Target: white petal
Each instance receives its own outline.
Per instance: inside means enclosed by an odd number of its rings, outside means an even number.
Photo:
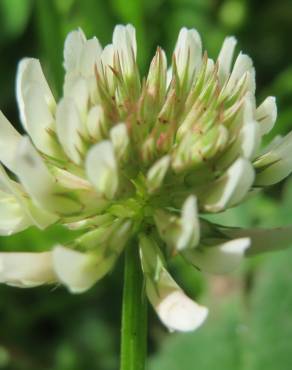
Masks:
[[[250,92],[251,94],[255,94],[256,88],[256,84],[255,73],[256,75],[255,68],[253,67],[247,72],[246,73],[246,90]]]
[[[56,129],[58,138],[64,150],[67,155],[74,163],[79,164],[81,163],[82,141],[81,137],[83,129],[81,120],[80,115],[72,98],[63,98],[58,105],[56,115]]]
[[[89,92],[87,83],[84,78],[80,77],[78,77],[73,79],[70,82],[70,88],[66,91],[64,91],[64,96],[71,98],[74,102],[75,107],[77,108],[80,115],[80,119],[85,121],[87,113],[88,107],[89,96]],[[80,127],[79,128],[82,134],[86,134],[85,126],[80,123]],[[65,87],[68,88],[68,85]]]
[[[63,250],[63,254],[66,252],[70,258],[70,252],[73,257],[82,261],[88,261],[94,273],[94,277],[95,281],[105,276],[112,268],[126,245],[132,234],[132,221],[125,219],[118,219],[114,217],[95,217],[91,220],[89,219],[87,224],[87,230],[93,229],[84,233],[75,240],[74,244],[79,246],[87,253],[82,253],[77,251],[73,251],[69,249]],[[73,227],[81,228],[86,225],[79,224],[74,223]],[[70,267],[65,267],[70,273]]]
[[[261,134],[260,130],[259,125],[255,118],[255,98],[249,91],[245,96],[237,118],[236,127],[234,127],[235,131],[236,138],[233,143],[225,153],[220,159],[217,164],[218,168],[224,169],[239,157],[243,157],[247,159],[253,159],[257,152],[261,142]]]
[[[162,184],[165,176],[168,170],[170,165],[171,159],[169,155],[166,155],[153,164],[149,170],[147,174],[147,186],[150,193],[151,193],[158,189]]]
[[[156,210],[154,217],[155,223],[161,238],[167,245],[170,249],[171,253],[189,248],[194,248],[198,244],[200,237],[200,231],[196,198],[193,196],[189,196],[184,203],[182,208],[181,217],[180,217],[175,214],[160,209]]]
[[[108,213],[107,213],[95,216],[80,220],[81,221],[72,222],[68,223],[65,225],[68,229],[73,230],[87,229],[88,231],[89,227],[91,227],[98,228],[96,227],[104,226],[114,221],[114,216],[113,216]]]
[[[73,174],[73,173],[66,170],[64,170],[60,168],[53,168],[53,174],[59,184],[64,187],[71,190],[84,190],[88,192],[93,191],[92,186],[88,181],[83,178]]]
[[[140,254],[142,266],[144,273],[146,285],[146,293],[153,307],[157,313],[160,319],[170,330],[185,331],[191,331],[197,329],[206,319],[208,312],[207,308],[199,305],[194,301],[187,297],[180,287],[176,283],[167,271],[164,266],[160,251],[154,241],[144,235],[140,235]]]
[[[256,168],[265,167],[289,156],[290,153],[292,149],[292,131],[285,136],[284,137],[278,136],[277,136],[264,151],[263,155],[259,156],[255,161],[254,164]]]
[[[97,89],[95,73],[95,67],[100,65],[100,57],[102,50],[98,40],[95,37],[89,40],[86,39],[82,31],[78,30],[70,33],[66,39],[64,56],[65,60],[65,67],[66,71],[64,87],[64,95],[70,96],[75,83],[78,78],[82,77],[86,83],[86,96],[91,98],[92,103],[97,101]],[[78,95],[76,105],[79,107]]]
[[[167,60],[166,55],[163,49],[158,48],[155,55],[152,60],[149,69],[146,82],[147,92],[151,97],[150,101],[152,105],[154,100],[158,99],[157,104],[161,103],[165,96],[166,89],[167,69]],[[153,115],[153,112],[147,112],[146,117],[150,116],[152,119]]]
[[[155,223],[160,237],[166,244],[169,247],[171,254],[174,253],[177,245],[177,241],[181,233],[182,229],[181,221],[179,217],[175,214],[159,209],[155,211],[154,216]]]
[[[260,141],[260,137],[259,132],[260,134],[258,123],[255,121],[251,121],[244,124],[244,125],[240,131],[240,141],[241,151],[240,153],[244,158],[251,159],[253,158],[256,151],[259,146]]]
[[[14,192],[18,191],[19,193],[22,191],[24,192],[21,185],[17,182],[11,179],[8,175],[8,174],[2,165],[0,163],[0,191],[1,191],[7,194],[14,195]]]
[[[56,246],[53,251],[53,264],[55,272],[58,278],[63,284],[67,286],[69,290],[73,293],[81,293],[91,288],[101,276],[101,273],[98,267],[98,262],[94,255],[90,254],[83,253],[61,246]]]
[[[118,185],[118,174],[117,165],[115,157],[113,145],[110,141],[105,140],[97,144],[90,149],[87,156],[85,164],[88,178],[95,187],[100,193],[105,195],[108,199],[112,199],[117,191]]]
[[[59,152],[58,145],[55,139],[52,135],[54,128],[55,124],[53,115],[47,103],[40,87],[40,86],[34,83],[30,83],[26,88],[25,92],[23,93],[24,111],[26,122],[26,130],[30,136],[36,147],[44,153],[51,156],[59,156]]]
[[[205,210],[212,212],[218,212],[237,204],[244,198],[251,187],[254,181],[255,176],[253,167],[249,161],[243,158],[238,158],[222,176],[211,185],[209,189],[205,189],[204,194],[202,194],[202,204]]]
[[[26,58],[21,60],[18,66],[16,82],[16,92],[21,121],[25,129],[27,126],[27,119],[25,111],[25,106],[24,95],[28,87],[32,84],[39,86],[42,95],[47,104],[51,108],[55,106],[55,101],[42,70],[39,60],[31,58]]]
[[[6,172],[2,166],[0,166],[0,188],[4,190],[8,194],[13,196],[21,208],[23,212],[23,220],[21,224],[23,223],[31,225],[33,224],[42,229],[54,223],[58,218],[57,216],[47,212],[44,210],[35,206],[30,199],[24,192],[21,185],[10,179]]]
[[[261,151],[259,157],[254,161],[256,162],[260,161],[258,162],[262,163],[262,159],[265,158],[264,161],[267,165],[268,164],[270,163],[270,159],[269,157],[265,157],[264,155],[272,151],[278,147],[283,141],[283,136],[279,135],[276,135]]]
[[[281,181],[291,174],[292,172],[292,159],[291,157],[287,157],[282,159],[281,159],[273,164],[269,165],[267,168],[260,172],[256,174],[256,176],[255,185],[260,186],[268,186],[273,185]]]
[[[231,81],[235,81],[241,78],[244,74],[244,73],[248,71],[252,68],[253,64],[253,63],[250,57],[247,55],[240,53],[237,58],[234,65],[230,78]]]
[[[172,76],[173,78],[172,74],[173,72],[172,67],[170,67],[167,69],[166,80],[166,88],[168,88],[172,80]]]
[[[218,57],[218,61],[219,65],[218,73],[221,84],[223,84],[227,79],[229,77],[234,51],[237,41],[234,37],[226,37],[224,41]]]
[[[226,228],[222,227],[221,230],[226,236],[233,238],[249,238],[251,242],[251,246],[247,249],[247,255],[253,255],[264,252],[275,251],[285,249],[292,246],[292,229],[291,225],[286,227],[281,227],[268,229],[262,228],[241,229],[239,228]]]
[[[114,95],[115,83],[115,78],[112,70],[113,69],[109,68],[114,66],[114,56],[115,52],[114,48],[112,44],[108,44],[103,50],[101,56],[101,64],[97,66],[101,76],[104,76],[106,86],[107,86],[109,91],[111,95]]]
[[[13,286],[25,288],[33,287],[48,283],[52,283],[57,280],[52,267],[52,256],[51,252],[33,253],[26,253],[24,252],[14,253],[5,252],[0,254],[0,282]]]
[[[64,193],[64,189],[59,186],[58,185],[39,155],[32,145],[27,137],[23,137],[20,142],[16,157],[16,173],[19,178],[21,183],[37,205],[51,212],[69,213],[78,211],[82,208],[80,204],[66,197]]]
[[[90,137],[98,141],[102,139],[103,135],[103,125],[105,117],[104,118],[104,113],[103,109],[101,105],[96,105],[92,107],[88,113],[87,119],[86,122],[86,126]]]
[[[245,73],[248,72],[252,71],[253,67],[253,63],[250,57],[247,55],[240,53],[237,58],[229,78],[226,86],[226,90],[232,93],[232,91],[241,78],[244,77]]]
[[[4,192],[0,192],[0,235],[11,235],[18,232],[23,230],[30,226],[31,226],[31,222],[28,216],[23,209],[17,200],[14,196],[9,194],[5,194]]]
[[[130,141],[126,124],[122,123],[117,123],[110,131],[110,135],[111,141],[113,145],[115,153],[117,159],[121,161],[122,161],[128,158],[127,157]]]
[[[85,43],[83,47],[82,53],[80,61],[80,69],[81,75],[85,77],[94,76],[95,74],[95,67],[100,61],[100,57],[102,50],[101,46],[99,42],[96,37],[93,37],[93,38],[85,42]]]
[[[242,260],[247,249],[250,246],[251,242],[249,238],[239,238],[216,245],[208,246],[191,250],[185,251],[183,254],[186,259],[201,270],[207,272],[217,274],[222,274],[227,273],[233,270],[238,267]]]
[[[17,166],[17,171],[16,172],[21,182],[28,191],[31,191],[36,198],[42,198],[43,195],[48,193],[48,189],[52,190],[51,189],[54,182],[48,170],[40,157],[37,152],[33,147],[28,138],[29,137],[22,137],[18,149],[16,158]]]
[[[113,47],[115,51],[119,56],[123,74],[127,76],[131,76],[133,74],[136,57],[137,48],[136,41],[135,28],[131,25],[128,24],[127,26],[117,25],[114,30],[113,35]]]
[[[21,204],[24,210],[28,215],[28,216],[31,221],[31,223],[40,229],[44,230],[45,229],[49,226],[54,224],[58,221],[60,217],[54,213],[50,212],[43,208],[36,206],[31,199],[27,199],[23,197],[22,201],[21,199]]]
[[[182,208],[181,223],[182,227],[182,231],[178,239],[177,244],[177,250],[182,250],[188,248],[194,248],[198,244],[200,237],[200,227],[198,215],[197,203],[197,199],[193,196],[189,196],[184,203]]]
[[[85,44],[86,40],[86,38],[82,30],[78,28],[78,30],[70,32],[66,38],[64,48],[64,66],[66,71],[72,70],[78,68],[79,68],[79,63],[84,44]]]
[[[245,99],[243,107],[243,124],[241,129],[239,133],[239,145],[241,150],[240,153],[243,157],[249,159],[253,158],[259,146],[260,142],[260,130],[258,122],[254,119],[254,103],[253,101],[254,97],[248,94]]]
[[[133,50],[135,58],[136,58],[137,52],[136,32],[132,24],[127,24],[126,27],[127,32],[129,37],[131,46]]]
[[[0,140],[0,160],[6,167],[12,171],[14,171],[14,158],[17,146],[18,146],[21,136],[14,128],[6,118],[0,110],[0,133],[1,131]]]
[[[257,171],[255,184],[259,186],[265,186],[272,185],[282,180],[289,175],[292,171],[292,159],[291,155],[292,147],[292,133],[289,133],[283,138],[276,140],[268,152],[264,153],[264,154],[255,160],[254,165]]]
[[[109,66],[113,67],[114,59],[114,49],[113,44],[109,44],[107,45],[106,45],[102,52],[101,56],[101,60],[104,67]]]
[[[195,71],[198,66],[201,62],[202,56],[202,45],[200,36],[198,32],[194,29],[189,30],[185,28],[182,28],[179,34],[174,53],[176,60],[177,69],[181,82],[187,75],[188,82],[191,82]]]
[[[273,127],[277,118],[277,108],[276,101],[275,97],[271,96],[266,98],[263,102],[256,110],[256,118],[259,123],[260,130],[262,135],[269,133]]]
[[[199,305],[184,294],[182,290],[176,290],[162,297],[160,301],[156,302],[155,309],[161,321],[171,330],[180,331],[184,332],[193,331],[199,328],[203,323],[206,319],[208,314],[208,309],[204,306]]]

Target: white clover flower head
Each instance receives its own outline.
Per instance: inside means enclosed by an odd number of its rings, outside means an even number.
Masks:
[[[247,248],[261,240],[263,234],[251,231],[234,230],[213,225],[200,218],[200,214],[220,212],[241,202],[257,189],[280,181],[292,171],[291,151],[292,147],[291,134],[277,140],[265,150],[261,150],[262,137],[272,129],[277,115],[275,97],[269,97],[257,108],[255,97],[255,73],[252,61],[247,55],[240,53],[233,64],[233,57],[236,41],[233,37],[226,38],[217,59],[213,62],[203,50],[200,36],[197,31],[184,28],[180,31],[170,66],[162,49],[158,48],[145,78],[141,78],[136,60],[137,48],[134,27],[118,25],[113,32],[112,43],[102,48],[96,37],[88,40],[80,29],[72,32],[66,38],[64,50],[65,75],[62,99],[56,101],[37,59],[25,58],[18,65],[16,92],[21,122],[26,134],[21,136],[1,113],[0,124],[0,235],[11,235],[33,225],[43,229],[53,224],[61,224],[71,229],[84,231],[72,242],[41,253],[0,253],[0,282],[21,287],[30,287],[47,283],[62,282],[72,293],[80,293],[88,289],[109,272],[129,241],[136,237],[149,299],[164,324],[171,330],[189,331],[197,328],[207,317],[207,309],[192,301],[175,282],[167,270],[167,260],[181,254],[188,262],[205,271],[219,273],[228,271],[238,265]],[[291,231],[283,230],[287,235],[291,236]]]

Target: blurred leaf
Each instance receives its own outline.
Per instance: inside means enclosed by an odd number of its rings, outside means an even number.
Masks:
[[[292,249],[269,256],[266,262],[258,272],[256,282],[251,294],[251,311],[249,323],[249,333],[248,337],[249,341],[247,345],[248,354],[246,358],[246,370],[287,370],[292,368],[292,346],[291,342],[292,332],[292,291],[291,287],[292,281],[292,271],[291,267],[292,253]]]
[[[292,66],[291,66],[286,69],[280,73],[278,75],[271,85],[269,89],[272,89],[274,94],[280,98],[281,98],[287,95],[292,95]]]
[[[0,5],[0,12],[2,20],[1,24],[2,30],[9,38],[14,38],[20,35],[24,30],[28,22],[30,16],[32,3],[31,0],[1,0]]]
[[[265,138],[268,142],[276,135],[282,135],[287,133],[291,130],[292,124],[292,108],[291,104],[292,94],[292,67],[290,66],[283,71],[279,73],[273,81],[262,91],[261,95],[261,99],[259,99],[259,102],[263,100],[268,95],[272,95],[276,96],[278,109],[278,117],[275,125],[273,129],[269,135]]]
[[[143,1],[141,0],[113,0],[115,1],[111,1],[112,7],[115,12],[123,19],[126,21],[130,22],[137,23],[141,21],[141,17],[143,13]]]
[[[111,39],[111,35],[114,24],[115,23],[112,18],[112,14],[110,12],[108,3],[101,0],[87,0],[81,2],[74,0],[73,5],[65,16],[66,18],[66,22],[62,21],[65,18],[61,18],[63,38],[65,38],[68,32],[69,32],[80,27],[85,33],[88,38],[95,36],[100,40],[102,44],[109,43]]]
[[[292,274],[291,264],[292,248],[290,250],[273,255],[267,255],[257,272],[254,286],[251,293],[247,314],[242,311],[244,306],[235,296],[230,297],[219,309],[214,304],[210,306],[211,316],[205,325],[194,333],[180,334],[173,334],[166,337],[159,352],[151,358],[149,370],[190,370],[194,369],[205,370],[263,370],[289,370],[292,366],[291,338],[292,334],[292,292],[291,288]]]
[[[230,306],[225,308],[218,316],[210,318],[206,324],[198,330],[192,333],[172,334],[167,337],[163,344],[159,354],[153,357],[150,362],[149,370],[191,370],[195,369],[202,370],[240,370],[240,347],[241,337],[240,339],[241,325],[238,317],[239,307],[230,303]]]
[[[165,25],[165,32],[168,38],[167,47],[168,54],[172,53],[174,46],[178,36],[179,31],[182,27],[193,28],[197,29],[200,34],[202,38],[203,46],[204,50],[208,50],[208,55],[212,57],[216,57],[218,53],[220,47],[225,35],[224,31],[213,21],[208,13],[203,9],[197,9],[196,11],[192,11],[187,7],[182,7],[177,9],[175,8],[170,11],[168,17],[168,21]],[[171,27],[168,25],[171,24]]]
[[[194,11],[200,9],[207,9],[211,10],[214,5],[214,1],[210,0],[171,0],[172,3],[178,6],[183,6],[181,7],[190,6],[192,7]]]
[[[44,230],[40,230],[35,227],[32,227],[26,230],[8,237],[4,236],[0,236],[0,246],[1,251],[35,251],[33,252],[48,250],[57,244],[63,244],[72,240],[81,233],[77,231],[73,231],[69,230],[62,226],[58,225],[59,226],[51,226]]]
[[[0,346],[0,369],[6,368],[5,367],[9,365],[10,360],[10,356],[8,352],[4,347]]]
[[[52,1],[42,1],[39,0],[35,1],[36,19],[37,28],[38,32],[40,49],[44,55],[44,59],[47,63],[50,75],[54,82],[53,86],[55,89],[56,96],[60,96],[62,91],[63,77],[64,72],[63,71],[62,61],[63,57],[63,39],[61,31],[60,20],[54,4]]]
[[[136,29],[136,34],[138,46],[138,52],[137,59],[140,66],[143,71],[148,65],[149,61],[149,53],[150,49],[149,47],[151,39],[149,41],[149,35],[146,36],[145,28],[144,23],[144,0],[111,0],[111,5],[114,12],[118,16],[122,23],[130,23],[134,25]]]
[[[54,0],[55,4],[56,7],[59,12],[65,15],[67,14],[73,5],[75,0]]]
[[[247,5],[246,1],[240,0],[226,0],[228,1],[224,1],[220,9],[219,14],[219,18],[224,26],[229,30],[233,32],[241,27],[245,21],[245,20],[247,16]]]
[[[79,367],[78,360],[78,354],[75,350],[69,343],[63,342],[57,350],[56,352],[55,369],[58,370],[78,370],[78,365]]]
[[[271,226],[278,226],[278,224],[282,222],[281,218],[279,221],[279,212],[280,208],[279,203],[270,198],[266,197],[262,192],[253,196],[248,200],[241,204],[233,208],[231,208],[219,214],[210,215],[206,215],[203,217],[215,223],[230,226],[251,227],[262,226],[268,227]]]

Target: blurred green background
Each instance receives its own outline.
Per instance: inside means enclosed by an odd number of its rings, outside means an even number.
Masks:
[[[60,96],[63,76],[62,53],[64,38],[68,31],[81,27],[89,37],[96,35],[103,44],[109,43],[114,24],[131,22],[136,26],[140,67],[144,72],[157,45],[161,45],[170,57],[180,26],[197,27],[210,57],[215,57],[226,34],[235,34],[239,41],[239,47],[253,58],[257,73],[257,90],[258,104],[267,95],[276,95],[279,109],[278,123],[271,134],[283,134],[292,129],[292,0],[252,0],[81,0],[0,0],[0,108],[20,130],[14,87],[15,74],[18,60],[25,56],[33,56],[40,59],[56,96]],[[178,260],[170,268],[189,295],[210,306],[210,316],[206,325],[193,334],[168,334],[150,309],[148,370],[292,370],[292,249],[250,259],[231,276],[223,277],[204,276]],[[48,287],[26,290],[0,286],[0,369],[13,370],[118,370],[122,269],[122,260],[114,272],[85,294],[74,297],[61,287]],[[288,179],[280,185],[252,199],[244,205],[220,215],[217,221],[231,225],[252,225],[275,226],[292,223],[292,179]],[[9,238],[0,238],[1,250],[33,250],[48,248],[71,237],[61,228],[52,228],[42,234],[34,228]]]

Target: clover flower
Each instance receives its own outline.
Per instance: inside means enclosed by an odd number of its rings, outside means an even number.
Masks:
[[[257,108],[255,98],[255,73],[252,61],[247,55],[240,53],[233,64],[233,57],[236,41],[233,37],[226,38],[217,59],[213,62],[203,50],[200,36],[196,30],[183,28],[179,34],[170,65],[162,49],[158,48],[145,78],[141,78],[136,61],[137,48],[134,28],[130,25],[125,26],[117,25],[113,33],[112,43],[103,48],[95,37],[88,40],[81,30],[70,32],[66,39],[64,50],[65,77],[62,98],[56,102],[38,60],[30,58],[23,59],[18,66],[16,91],[20,117],[26,135],[21,136],[1,113],[0,118],[0,205],[0,235],[10,235],[32,226],[42,229],[54,224],[62,224],[70,229],[82,231],[79,237],[66,245],[57,245],[52,250],[39,253],[0,253],[0,282],[19,287],[31,287],[48,283],[62,283],[73,293],[80,293],[90,288],[110,271],[128,243],[134,240],[139,248],[147,295],[162,322],[171,330],[189,331],[197,328],[205,320],[208,310],[190,299],[176,283],[167,270],[167,261],[178,254],[195,267],[211,273],[222,273],[230,271],[238,265],[248,248],[251,253],[259,251],[266,234],[264,249],[273,249],[273,243],[285,247],[292,235],[291,228],[270,230],[244,230],[214,225],[202,218],[203,214],[220,212],[239,204],[259,189],[280,181],[292,171],[291,149],[292,143],[291,134],[275,140],[265,150],[261,148],[262,137],[271,130],[276,120],[277,112],[275,97],[268,97]]]

